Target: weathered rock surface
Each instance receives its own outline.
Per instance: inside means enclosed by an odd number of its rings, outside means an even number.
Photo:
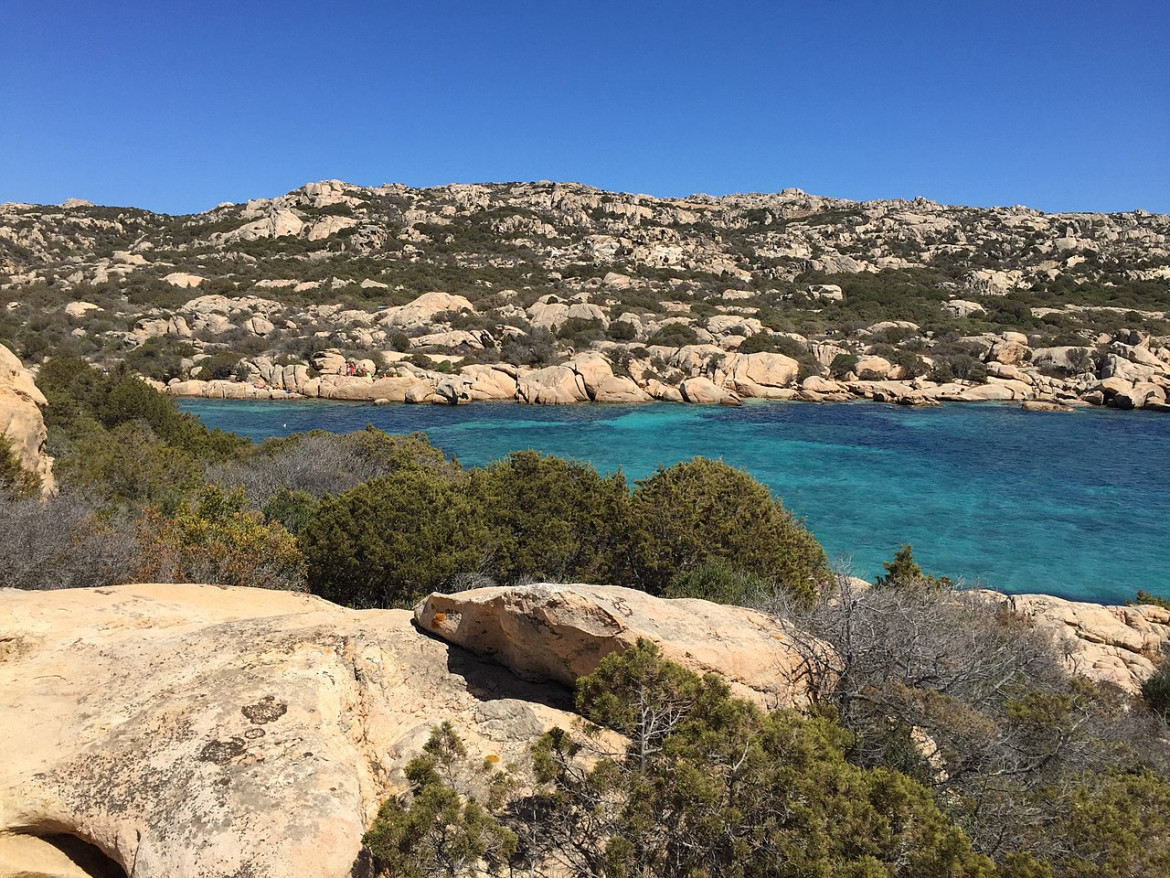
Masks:
[[[47,431],[42,412],[47,400],[36,386],[32,375],[15,355],[4,346],[0,346],[0,435],[4,436],[21,466],[41,479],[42,493],[49,494],[56,490],[52,469],[53,459],[46,454]]]
[[[1112,606],[1070,601],[1047,595],[1004,595],[988,592],[993,599],[1003,601],[1014,611],[1021,614],[1039,629],[1052,632],[1065,646],[1067,667],[1071,671],[1098,681],[1112,683],[1129,692],[1138,691],[1142,682],[1154,672],[1154,661],[1170,638],[1170,611],[1152,605]]]
[[[740,401],[737,395],[717,385],[708,378],[700,376],[684,380],[677,389],[684,401],[694,404],[708,404],[739,405]]]
[[[113,588],[36,592],[0,591],[0,726],[4,733],[4,758],[0,760],[0,833],[18,833],[11,843],[0,842],[0,874],[32,874],[53,852],[19,836],[68,833],[96,845],[130,874],[141,876],[252,876],[258,878],[365,875],[358,862],[361,835],[383,798],[406,787],[400,770],[438,722],[451,720],[472,753],[522,761],[531,740],[552,724],[567,725],[573,717],[549,704],[565,703],[564,690],[522,682],[505,670],[415,630],[408,611],[352,611],[309,596],[250,589],[184,585],[135,585]]]
[[[801,705],[807,702],[807,690],[790,627],[774,618],[745,609],[689,599],[662,600],[633,589],[614,586],[545,584],[518,588],[494,587],[471,590],[451,595],[433,594],[415,606],[415,617],[420,626],[446,640],[496,660],[526,678],[571,684],[579,677],[593,672],[605,655],[631,647],[640,637],[658,643],[665,657],[700,673],[714,672],[730,680],[734,693],[768,707]]]

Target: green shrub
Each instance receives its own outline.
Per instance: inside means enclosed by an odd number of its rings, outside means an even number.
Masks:
[[[468,764],[466,749],[449,721],[434,727],[422,754],[408,762],[404,772],[410,785],[409,793],[388,799],[379,809],[378,815],[362,839],[380,873],[401,878],[430,878],[437,875],[455,876],[480,874],[481,866],[491,875],[501,874],[517,846],[517,837],[493,816],[501,807],[508,780],[502,772],[492,772],[488,760],[479,769],[480,778],[468,778],[475,771]],[[482,791],[482,804],[474,794]]]
[[[307,492],[281,489],[264,505],[262,511],[266,521],[278,523],[294,535],[300,534],[312,519],[318,506],[318,501]]]
[[[211,356],[200,359],[195,364],[200,367],[199,379],[229,380],[236,376],[236,371],[241,359],[238,354],[228,351],[219,351]]]
[[[57,459],[57,471],[63,486],[82,488],[113,503],[137,506],[157,504],[170,508],[202,484],[202,466],[195,456],[158,438],[146,423],[130,421],[109,430],[92,430],[72,442],[70,453]]]
[[[448,478],[432,471],[405,469],[371,480],[335,497],[326,498],[298,538],[307,563],[309,588],[314,594],[350,607],[409,607],[428,593],[449,583],[456,574],[479,570],[489,536],[478,504],[470,495],[467,477]]]
[[[886,573],[875,578],[875,586],[882,588],[897,588],[908,589],[912,588],[945,589],[954,588],[954,582],[946,577],[938,577],[924,573],[913,557],[912,545],[907,544],[900,546],[892,561],[882,563]]]
[[[606,331],[609,338],[615,341],[632,341],[636,339],[637,335],[637,331],[635,326],[631,322],[618,320],[611,323]]]
[[[169,337],[149,339],[140,346],[128,352],[125,357],[126,366],[137,373],[164,383],[172,379],[181,377],[182,373],[181,362],[183,358],[192,356],[195,350],[190,343],[178,341]]]
[[[684,323],[675,322],[667,324],[654,332],[648,340],[647,344],[671,347],[681,347],[699,343],[699,336],[694,328]]]
[[[760,577],[739,572],[724,559],[713,558],[694,567],[676,574],[661,595],[666,598],[696,598],[722,604],[745,606],[756,605],[767,598],[769,591],[768,583]]]
[[[770,495],[767,488],[743,472],[720,462],[699,458],[665,469],[661,468],[651,477],[639,482],[631,500],[631,518],[634,577],[640,588],[660,595],[675,577],[713,559],[721,559],[735,570],[779,583],[799,598],[810,599],[828,574],[825,552],[808,531]]]
[[[533,748],[533,768],[539,786],[523,812],[528,822],[523,841],[539,840],[517,855],[521,866],[539,861],[543,846],[576,864],[578,874],[645,876],[803,876],[992,878],[992,861],[975,853],[968,838],[935,804],[927,788],[891,769],[860,769],[845,760],[850,735],[826,718],[803,719],[793,711],[763,712],[751,703],[731,697],[726,683],[713,675],[701,677],[663,659],[656,645],[641,639],[632,648],[605,656],[596,672],[578,680],[576,707],[587,720],[620,733],[627,746],[588,761],[582,758],[585,746],[560,728],[543,735]]]
[[[205,488],[194,502],[184,502],[169,516],[156,507],[148,509],[142,523],[142,565],[137,575],[144,581],[167,582],[194,582],[298,591],[304,591],[304,563],[293,537],[278,523],[266,523],[261,514],[247,508],[243,491],[225,492],[214,485]]]
[[[856,373],[856,369],[859,359],[855,354],[843,353],[835,356],[829,366],[830,376],[838,380],[843,380],[848,373]]]
[[[1127,605],[1152,605],[1163,609],[1170,610],[1170,600],[1159,597],[1143,590],[1137,590],[1136,599],[1126,602]]]
[[[41,491],[41,479],[34,473],[27,470],[22,466],[7,437],[0,433],[0,500],[19,500],[36,496]]]
[[[628,528],[629,492],[623,475],[600,476],[591,465],[542,455],[533,451],[521,451],[472,473],[472,487],[482,506],[489,531],[489,563],[485,572],[506,584],[522,578],[538,578],[556,581],[612,582],[614,574],[624,566],[618,555]]]
[[[1165,720],[1170,722],[1170,661],[1165,653],[1153,674],[1141,684],[1141,693],[1151,710]]]

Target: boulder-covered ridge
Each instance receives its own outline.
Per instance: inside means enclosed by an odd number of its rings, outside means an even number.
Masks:
[[[548,728],[574,724],[567,682],[595,668],[601,657],[646,636],[683,665],[726,676],[740,692],[771,706],[800,702],[800,680],[786,625],[750,611],[693,600],[667,601],[619,587],[548,584],[430,596],[411,613],[400,610],[349,610],[303,594],[217,586],[140,584],[106,588],[31,592],[0,589],[0,726],[5,732],[5,758],[0,761],[0,874],[103,875],[115,872],[80,866],[65,853],[70,839],[93,845],[127,874],[189,876],[366,875],[361,836],[383,798],[406,789],[403,768],[439,722],[450,721],[473,755],[523,764],[531,742]],[[1128,656],[1156,652],[1170,635],[1170,614],[1156,608],[1092,608],[1054,598],[1019,596],[1009,599],[1039,627],[1056,626],[1070,639],[1073,669],[1133,687],[1146,669]]]
[[[256,398],[292,396],[453,404],[487,398],[549,404],[661,400],[733,404],[746,397],[824,400],[866,398],[920,405],[942,400],[1014,400],[1041,407],[1081,403],[1170,410],[1170,217],[1145,212],[1044,214],[1024,207],[980,208],[941,205],[924,199],[860,202],[814,196],[791,188],[778,193],[656,198],[551,182],[443,186],[425,189],[321,181],[282,195],[180,217],[73,202],[60,206],[0,204],[0,341],[11,340],[26,359],[66,346],[108,366],[120,358],[183,395]]]

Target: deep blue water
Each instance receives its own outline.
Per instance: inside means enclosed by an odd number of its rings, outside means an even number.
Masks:
[[[1120,603],[1141,588],[1170,598],[1167,552],[1170,537],[1170,416],[1085,408],[1072,413],[1027,413],[1015,407],[965,404],[918,410],[867,403],[832,404],[758,403],[732,408],[675,405],[534,407],[506,403],[463,406],[380,406],[319,401],[182,401],[179,405],[209,424],[256,439],[319,428],[345,433],[371,424],[391,433],[426,431],[432,442],[467,465],[478,465],[527,448],[590,462],[605,472],[621,468],[632,481],[692,456],[720,457],[765,482],[814,533],[834,559],[850,565],[855,574],[871,579],[902,543],[912,542],[916,559],[927,571],[1010,592],[1043,592],[1084,600]]]

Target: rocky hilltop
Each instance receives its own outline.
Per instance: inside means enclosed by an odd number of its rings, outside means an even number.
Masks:
[[[1170,376],[1170,217],[1140,212],[1047,214],[1021,207],[971,209],[923,200],[855,202],[800,192],[663,199],[550,182],[409,188],[398,184],[371,188],[324,180],[283,195],[179,217],[70,201],[60,207],[0,204],[0,337],[28,361],[55,352],[79,353],[109,368],[120,361],[180,394],[219,397],[306,397],[444,403],[503,398],[532,403],[675,401],[734,404],[744,397],[832,400],[862,397],[915,404],[949,400],[1019,400],[1041,408],[1080,403],[1166,410]]]

